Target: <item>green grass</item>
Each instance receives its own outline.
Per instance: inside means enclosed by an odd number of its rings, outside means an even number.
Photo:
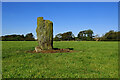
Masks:
[[[36,54],[30,53],[25,53],[25,51],[30,50],[34,50],[34,47],[38,45],[39,44],[35,41],[2,41],[2,66],[3,78],[118,78],[118,42],[105,42],[85,41],[64,41],[54,42],[54,48],[73,48],[73,49],[78,52],[68,53],[51,53],[47,54],[43,53],[34,53]]]

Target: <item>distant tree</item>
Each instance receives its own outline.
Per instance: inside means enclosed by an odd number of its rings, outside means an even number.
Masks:
[[[92,37],[93,31],[90,29],[82,31],[79,32],[77,37],[81,40],[93,40],[93,35]]]
[[[18,35],[14,34],[12,35],[8,35],[2,36],[2,41],[23,41],[24,39],[24,35]]]
[[[110,31],[106,33],[106,34],[101,37],[101,40],[104,41],[113,41],[118,40],[116,41],[120,40],[119,33],[120,35],[120,32],[115,32],[114,30],[110,30]]]
[[[81,40],[77,37],[75,37],[75,41],[79,41]]]
[[[24,35],[21,35],[21,40],[24,41],[25,39]]]
[[[93,38],[92,37],[93,31],[90,29],[88,30],[86,30],[87,37]]]
[[[35,40],[32,34],[33,33],[28,33],[26,36],[22,35],[15,35],[17,34],[9,35],[1,36],[3,42],[4,41],[26,41],[24,40],[30,41],[28,40],[32,41]]]
[[[60,33],[55,36],[54,40],[57,41],[62,41],[60,40],[65,41],[69,41],[67,40],[71,41],[69,40],[75,40],[75,38],[74,34],[70,31],[71,32],[66,32],[62,34]]]
[[[73,33],[70,31],[71,32],[66,32],[62,34],[62,40],[67,41],[65,40],[70,40],[68,41],[73,40],[74,40],[75,37]]]
[[[60,33],[58,34],[57,34],[53,40],[56,41],[61,41],[62,39],[62,34]]]
[[[56,35],[56,37],[61,38],[62,38],[62,34],[60,33]]]
[[[34,37],[32,33],[28,33],[27,35],[26,33],[25,40],[28,41],[35,41]]]
[[[80,31],[78,34],[78,38],[82,40],[84,39],[83,33],[84,34],[86,33],[84,31]]]

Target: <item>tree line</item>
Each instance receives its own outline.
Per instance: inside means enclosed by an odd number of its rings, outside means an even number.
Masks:
[[[35,39],[32,33],[29,33],[24,36],[25,35],[15,35],[17,34],[10,35],[6,35],[1,37],[2,39],[2,41],[35,41]]]
[[[76,38],[73,33],[71,31],[63,33],[61,33],[57,34],[53,40],[56,41],[120,41],[120,31],[116,32],[113,30],[108,31],[110,32],[104,33],[106,34],[100,37],[98,36],[100,35],[97,35],[93,36],[94,33],[93,30],[89,29],[88,30],[84,30],[79,32]]]
[[[77,36],[76,38],[73,33],[71,31],[63,33],[64,34],[61,33],[57,34],[53,40],[56,41],[69,41],[73,40],[76,41],[74,40],[79,41],[93,41],[94,40],[93,37],[93,31],[91,29],[87,29],[89,30],[80,31]]]
[[[99,37],[99,35],[97,35],[93,36],[94,33],[93,30],[89,29],[88,30],[84,30],[79,32],[76,38],[73,33],[72,32],[72,31],[67,32],[63,33],[60,33],[56,35],[55,36],[53,39],[55,41],[120,41],[120,31],[116,32],[118,31],[111,30],[103,35],[104,36]],[[2,41],[35,41],[35,39],[32,33],[27,33],[29,34],[24,35],[26,36],[22,35],[15,35],[17,34],[9,35],[1,36],[0,38],[2,38]]]
[[[114,30],[110,30],[110,31],[106,33],[106,34],[101,37],[99,37],[97,38],[101,41],[120,41],[120,31],[116,32]]]

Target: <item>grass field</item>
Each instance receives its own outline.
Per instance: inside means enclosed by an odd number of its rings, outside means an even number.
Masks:
[[[34,50],[34,47],[38,45],[39,44],[35,41],[3,41],[2,44],[2,66],[3,78],[118,78],[118,42],[104,42],[86,41],[74,41],[54,42],[54,48],[72,48],[77,52],[69,53],[51,53],[47,54],[39,53],[32,54],[34,53],[25,53],[25,51],[30,50]]]

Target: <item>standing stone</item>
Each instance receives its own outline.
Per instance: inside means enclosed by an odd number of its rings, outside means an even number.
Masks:
[[[38,49],[39,46],[39,48],[39,50],[36,50],[36,52],[40,50],[45,50],[49,50],[53,48],[53,25],[52,21],[47,20],[43,20],[43,17],[38,17],[37,20],[37,28],[36,29],[37,37],[39,45],[38,47],[34,48],[37,49]]]

